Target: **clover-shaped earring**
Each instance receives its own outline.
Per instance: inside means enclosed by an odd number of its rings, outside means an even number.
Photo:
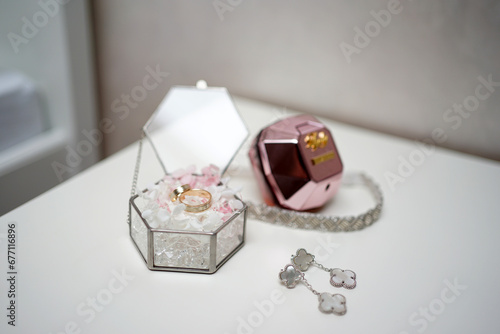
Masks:
[[[326,267],[319,263],[315,261],[315,256],[307,252],[303,247],[297,250],[296,254],[291,256],[292,263],[303,271],[305,271],[312,265],[313,265],[327,272],[329,272],[331,277],[330,280],[331,285],[335,287],[343,287],[347,289],[352,289],[356,287],[356,274],[351,270],[344,270],[337,268],[332,269]]]
[[[300,268],[300,270],[306,271],[309,267],[311,264],[315,262],[314,257],[315,256],[309,253],[304,249],[303,248],[299,249],[298,249],[295,256],[292,255],[292,260],[293,264],[294,264]]]
[[[296,265],[292,264],[288,264],[280,271],[279,276],[280,281],[288,288],[294,288],[300,281],[314,294],[318,296],[319,300],[319,308],[321,312],[328,313],[332,313],[338,315],[344,315],[346,312],[346,300],[344,296],[339,294],[320,293],[314,289],[310,283],[305,279],[305,276]]]
[[[356,287],[356,275],[353,271],[349,270],[344,270],[337,268],[330,270],[331,280],[330,278],[330,283],[335,287],[343,287],[347,289],[352,289]]]
[[[326,293],[322,293],[318,296],[319,300],[319,308],[321,312],[328,313],[333,313],[339,315],[343,315],[347,312],[346,305],[346,300],[344,296],[340,294],[331,294],[324,292]]]
[[[293,265],[291,264],[287,264],[280,272],[279,277],[283,284],[288,288],[294,288],[297,284],[299,281],[304,280],[304,274]]]

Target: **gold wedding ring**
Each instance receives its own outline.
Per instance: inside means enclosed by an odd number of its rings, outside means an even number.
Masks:
[[[210,192],[200,189],[191,189],[189,190],[184,192],[180,195],[179,200],[182,203],[186,205],[186,207],[185,211],[191,212],[195,213],[204,211],[210,208],[212,199]],[[202,204],[192,205],[185,202],[186,196],[200,197],[201,198],[206,200],[206,202],[200,203]]]
[[[201,212],[206,210],[211,207],[212,198],[211,193],[207,191],[202,189],[191,189],[189,185],[185,184],[177,188],[171,193],[170,198],[173,202],[179,200],[179,202],[183,203],[186,207],[185,211],[190,212],[196,213]],[[189,204],[186,200],[186,196],[198,197],[205,201],[200,204],[192,205],[194,204]]]
[[[181,186],[180,186],[173,190],[171,194],[170,193],[170,198],[172,202],[175,202],[181,194],[191,189],[189,184],[185,184]]]

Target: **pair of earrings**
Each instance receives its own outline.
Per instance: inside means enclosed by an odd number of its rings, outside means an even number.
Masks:
[[[339,315],[343,315],[347,312],[346,305],[346,300],[344,296],[340,294],[332,294],[325,292],[321,293],[315,290],[310,283],[306,280],[303,272],[313,265],[325,271],[330,273],[330,283],[335,287],[343,287],[347,289],[352,289],[356,287],[356,274],[350,270],[344,270],[337,268],[330,269],[325,267],[319,263],[315,261],[314,255],[308,253],[305,249],[301,248],[291,258],[291,264],[288,264],[280,271],[279,278],[284,285],[288,288],[294,288],[300,281],[314,294],[318,296],[319,304],[319,310],[325,313],[333,313]]]

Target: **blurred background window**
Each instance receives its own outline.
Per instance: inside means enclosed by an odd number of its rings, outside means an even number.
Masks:
[[[98,117],[96,109],[92,35],[89,2],[77,0],[64,5],[62,1],[2,1],[0,6],[0,215],[7,212],[65,180],[97,162],[101,155],[101,142],[89,146],[84,143],[86,137],[82,131],[95,129]]]

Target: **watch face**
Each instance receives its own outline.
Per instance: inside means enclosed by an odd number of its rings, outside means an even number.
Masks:
[[[254,146],[249,154],[262,191],[267,204],[269,204],[270,192],[275,203],[283,207],[295,210],[307,210],[317,208],[326,203],[337,191],[340,183],[343,167],[339,154],[330,131],[320,122],[312,116],[302,115],[280,121],[264,129],[254,141]]]

